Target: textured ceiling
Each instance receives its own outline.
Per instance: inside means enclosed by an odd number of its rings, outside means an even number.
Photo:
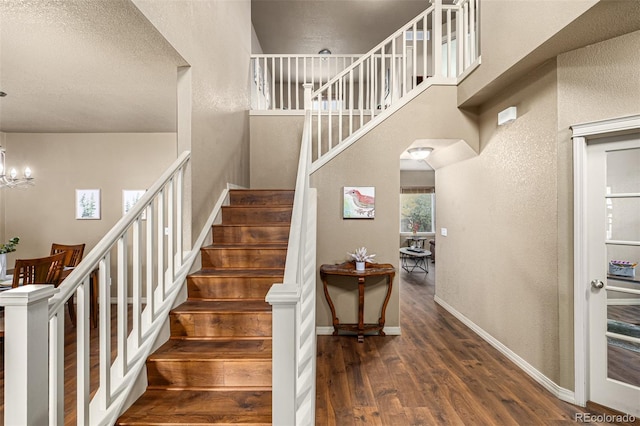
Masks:
[[[176,67],[184,63],[183,59],[175,52],[128,0],[97,1],[93,0],[1,0],[0,5],[0,90],[9,94],[0,100],[0,132],[158,132],[175,131]]]
[[[0,100],[0,132],[160,132],[175,131],[176,67],[186,64],[129,0],[0,0],[0,90],[9,94]],[[316,53],[325,46],[335,53],[364,53],[428,6],[427,0],[252,0],[252,20],[264,51],[268,53]]]
[[[333,54],[352,54],[365,53],[394,32],[402,25],[426,9],[429,4],[427,0],[252,0],[252,21],[264,53],[317,54],[322,48],[328,48]]]

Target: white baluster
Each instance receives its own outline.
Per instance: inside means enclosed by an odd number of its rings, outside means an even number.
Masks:
[[[89,317],[90,313],[89,300],[90,298],[91,274],[83,278],[83,282],[78,288],[76,292],[77,307],[76,324],[77,340],[76,344],[77,384],[76,412],[78,425],[90,425],[89,411],[90,395],[90,335],[89,328],[90,322]],[[64,306],[63,304],[62,316],[64,319]]]
[[[117,326],[117,347],[119,364],[114,362],[117,376],[121,378],[125,376],[127,371],[127,345],[128,323],[127,297],[128,283],[128,255],[126,235],[120,238],[117,243],[117,313],[118,317]]]
[[[164,198],[164,189],[158,193],[157,200],[157,220],[156,255],[155,259],[157,264],[157,275],[156,277],[158,284],[156,288],[156,292],[159,292],[159,301],[162,302],[165,300],[166,290],[165,267],[164,250],[165,245],[164,226]]]
[[[339,101],[338,108],[338,143],[342,142],[343,136],[343,132],[342,128],[343,126],[343,122],[344,96],[344,76],[338,80],[338,103]]]
[[[295,90],[296,108],[294,109],[298,110],[302,108],[300,108],[299,89],[299,56],[296,56],[295,67]]]
[[[428,38],[428,28],[427,17],[430,15],[425,15],[423,19],[423,25],[422,23],[423,33],[422,51],[423,59],[423,68],[422,73],[423,77],[423,81],[427,79],[429,75],[427,65],[427,49],[429,41]]]
[[[363,126],[364,122],[364,118],[363,114],[364,112],[363,97],[364,99],[363,93],[364,83],[363,72],[364,62],[361,62],[358,68],[359,75],[358,94],[358,99],[359,117],[360,121],[359,128]]]
[[[405,30],[402,34],[402,55],[401,59],[402,79],[402,96],[405,96],[407,92],[408,80],[407,70],[408,66],[407,62],[408,58],[407,47],[407,34]],[[415,38],[415,33],[414,36]]]
[[[447,9],[446,18],[447,19],[446,26],[446,32],[447,54],[447,64],[446,62],[447,72],[445,77],[456,77],[453,73],[452,45],[452,13],[451,9]]]
[[[50,344],[49,353],[49,421],[50,425],[64,424],[64,374],[59,374],[59,372],[64,372],[64,333],[65,305],[63,304],[49,322],[49,340]],[[77,304],[81,304],[80,299]],[[78,310],[77,314],[81,313]]]
[[[141,219],[137,218],[133,225],[132,232],[132,295],[133,299],[132,314],[133,326],[132,330],[133,334],[133,339],[136,349],[142,345],[142,293],[142,278],[143,260],[142,249],[143,239],[142,241]]]
[[[108,252],[99,262],[99,281],[100,285],[99,298],[100,309],[99,310],[99,362],[100,392],[98,396],[100,409],[105,410],[109,407],[111,400],[111,317],[110,311],[111,283],[111,276],[110,272],[111,264],[111,257]]]
[[[464,53],[465,49],[464,42],[464,14],[462,8],[458,8],[456,12],[456,26],[457,54],[456,71],[457,75],[461,74],[465,68],[464,63]]]
[[[285,109],[292,109],[292,95],[291,97],[292,85],[291,64],[292,59],[291,57],[287,57],[287,103],[286,108],[282,108]],[[281,84],[283,84],[283,81],[281,81]]]
[[[353,70],[352,68],[349,72],[349,108],[348,106],[349,114],[349,134],[350,136],[353,132],[353,117],[354,101],[353,103],[354,91]]]
[[[470,29],[469,27],[470,38],[469,42],[470,46],[469,45],[470,55],[470,63],[474,62],[476,58],[476,16],[475,9],[476,5],[475,0],[468,1],[470,5],[469,16],[470,16],[469,23]]]
[[[154,252],[153,247],[155,247],[155,214],[153,201],[147,208],[146,241],[146,297],[147,301],[145,310],[148,314],[148,323],[150,324],[155,320],[156,306],[154,294],[154,275],[153,266]]]

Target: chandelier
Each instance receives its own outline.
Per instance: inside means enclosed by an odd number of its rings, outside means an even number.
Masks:
[[[32,172],[30,168],[26,167],[23,172],[23,177],[19,178],[17,170],[13,168],[7,173],[5,165],[5,160],[6,154],[5,149],[0,147],[0,188],[4,188],[7,187],[11,188],[28,186],[33,185],[33,181]]]

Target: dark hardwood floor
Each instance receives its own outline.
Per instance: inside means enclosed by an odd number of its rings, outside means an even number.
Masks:
[[[367,336],[361,345],[354,336],[318,336],[317,406],[316,425],[334,425],[343,426],[365,424],[389,426],[420,425],[550,425],[575,424],[574,415],[588,410],[561,401],[550,394],[494,349],[433,301],[436,268],[431,264],[427,279],[422,273],[408,274],[400,270],[402,336]],[[66,425],[75,424],[75,395],[72,384],[75,376],[75,330],[67,320],[65,356]],[[98,382],[97,357],[97,329],[91,329],[91,390],[95,391]],[[0,369],[0,424],[4,424],[4,365]],[[115,309],[112,309],[112,331],[115,335]]]
[[[561,401],[548,392],[496,350],[433,301],[436,267],[432,262],[427,279],[423,273],[400,271],[401,315],[402,336],[367,336],[360,345],[354,336],[318,336],[317,394],[316,424],[345,426],[362,424],[381,425],[554,425],[577,423],[575,415],[588,410]]]

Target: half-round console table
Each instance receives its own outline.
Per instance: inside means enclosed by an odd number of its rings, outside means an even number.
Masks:
[[[339,330],[345,330],[357,333],[359,343],[364,341],[364,333],[368,331],[378,331],[381,336],[385,335],[383,330],[385,322],[385,311],[391,295],[393,279],[395,274],[395,268],[390,264],[366,263],[365,271],[357,271],[354,262],[346,262],[341,264],[331,265],[326,264],[321,266],[320,271],[325,296],[331,311],[334,330],[333,335],[338,335]],[[339,320],[336,316],[336,311],[328,290],[327,281],[331,275],[336,276],[344,276],[357,278],[358,282],[358,324],[340,324]],[[364,305],[365,283],[366,277],[387,276],[387,292],[381,310],[381,315],[377,323],[364,324]]]

